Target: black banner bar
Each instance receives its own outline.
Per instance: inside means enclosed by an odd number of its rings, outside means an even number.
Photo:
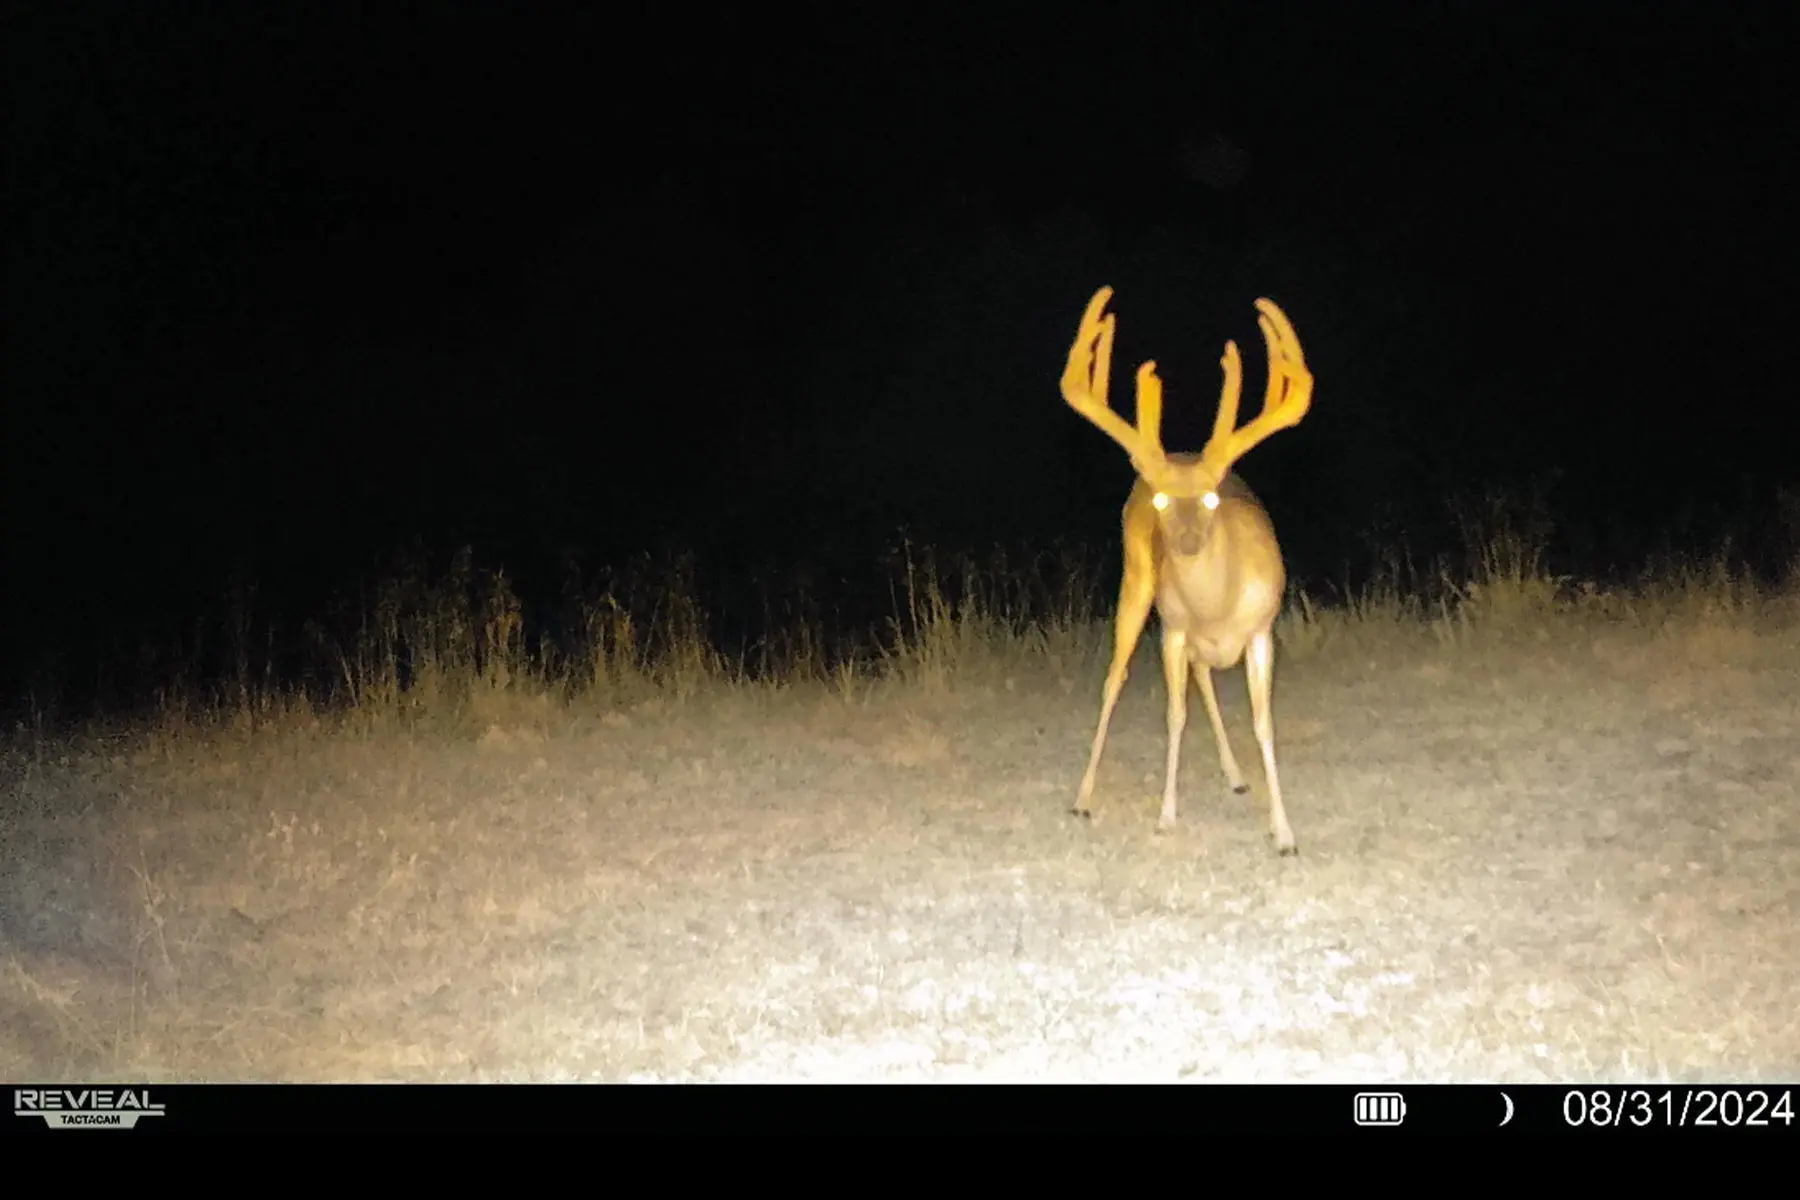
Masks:
[[[1658,1132],[1782,1139],[1800,1138],[1800,1085],[1438,1085],[1371,1087],[1304,1085],[1107,1086],[1104,1098],[1080,1094],[1098,1089],[1048,1085],[144,1085],[10,1084],[3,1091],[11,1114],[0,1114],[0,1133],[77,1137],[82,1129],[127,1129],[129,1137],[191,1132],[542,1130],[626,1134],[1056,1134],[1344,1134],[1372,1140],[1424,1134],[1489,1134],[1497,1138],[1553,1133],[1609,1137]]]

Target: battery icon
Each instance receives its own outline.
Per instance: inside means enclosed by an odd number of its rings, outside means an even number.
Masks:
[[[1356,1093],[1354,1100],[1354,1121],[1358,1126],[1398,1126],[1403,1122],[1406,1110],[1404,1099],[1400,1093],[1372,1092]]]

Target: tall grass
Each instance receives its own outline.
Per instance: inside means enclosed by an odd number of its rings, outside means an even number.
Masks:
[[[1108,655],[1116,560],[1066,549],[1025,559],[1003,553],[943,560],[932,549],[902,542],[884,559],[888,615],[863,631],[827,628],[816,599],[801,595],[767,609],[763,636],[728,654],[700,598],[692,558],[608,574],[594,587],[571,583],[554,620],[532,620],[505,572],[481,569],[466,548],[436,574],[416,559],[399,565],[361,601],[303,623],[298,645],[287,643],[248,585],[235,585],[211,639],[199,627],[153,692],[154,723],[170,736],[201,726],[247,731],[331,718],[371,732],[403,725],[478,726],[529,710],[630,707],[651,699],[678,704],[724,690],[835,689],[848,695],[872,686],[934,694],[1015,684],[1021,677],[1096,680]],[[1346,651],[1366,655],[1408,639],[1442,648],[1528,637],[1540,642],[1582,627],[1648,632],[1773,621],[1800,627],[1800,524],[1793,566],[1777,584],[1761,583],[1722,552],[1704,561],[1664,557],[1621,586],[1552,573],[1545,567],[1551,527],[1542,514],[1492,499],[1457,509],[1463,544],[1456,552],[1419,565],[1403,542],[1379,547],[1374,568],[1360,587],[1291,588],[1277,632],[1286,661]]]
[[[1037,663],[1056,671],[1071,668],[1094,654],[1097,626],[1102,620],[1095,571],[1074,552],[1061,552],[1018,569],[1002,551],[983,564],[965,558],[945,570],[930,550],[917,551],[905,542],[895,556],[890,591],[892,610],[880,659],[886,674],[900,684],[944,692],[956,682],[978,676],[993,678]]]

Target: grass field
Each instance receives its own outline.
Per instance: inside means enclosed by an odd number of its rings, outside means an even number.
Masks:
[[[1221,676],[1220,700],[1252,793],[1227,790],[1203,716],[1187,726],[1179,828],[1158,836],[1165,696],[1149,630],[1114,722],[1091,823],[1069,815],[1097,715],[1109,627],[1077,597],[1037,603],[912,575],[880,653],[839,661],[797,635],[774,668],[751,673],[710,649],[693,608],[666,604],[649,624],[599,602],[580,653],[540,654],[504,585],[388,595],[310,688],[280,686],[246,668],[228,688],[168,688],[154,713],[65,733],[16,728],[0,770],[0,1078],[86,1081],[660,1080],[1747,1081],[1800,1078],[1800,586],[1757,588],[1723,571],[1672,572],[1616,591],[1545,577],[1531,554],[1501,537],[1452,588],[1377,587],[1337,605],[1297,599],[1278,627],[1276,741],[1299,858],[1274,855],[1241,671]]]

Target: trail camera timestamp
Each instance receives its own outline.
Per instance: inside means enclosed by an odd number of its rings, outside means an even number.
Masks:
[[[1594,1088],[1569,1090],[1563,1097],[1562,1116],[1570,1127],[1683,1128],[1772,1128],[1793,1130],[1795,1120],[1794,1097],[1789,1089],[1687,1088],[1645,1089]]]

